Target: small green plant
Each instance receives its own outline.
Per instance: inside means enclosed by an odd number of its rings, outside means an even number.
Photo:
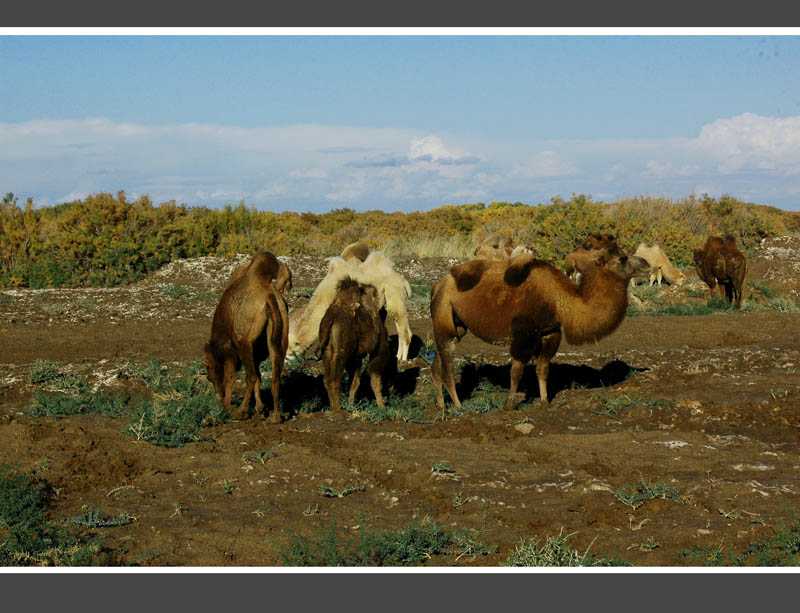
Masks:
[[[115,419],[130,413],[130,408],[124,398],[96,391],[92,393],[86,392],[77,395],[63,394],[48,394],[37,391],[34,395],[34,402],[26,411],[28,415],[35,417],[52,417],[59,418],[72,415],[87,414],[96,414]]]
[[[431,463],[431,472],[435,474],[452,474],[456,472],[449,463],[445,461],[435,462]]]
[[[322,496],[330,498],[341,498],[356,492],[360,492],[365,490],[365,486],[356,481],[354,484],[348,485],[341,488],[336,488],[325,485],[320,486],[319,492]]]
[[[591,409],[593,413],[608,417],[610,420],[616,418],[619,409],[635,406],[647,406],[656,408],[660,407],[671,406],[672,401],[657,399],[647,399],[636,397],[631,397],[626,394],[618,396],[613,396],[606,392],[600,397],[604,408],[600,410]]]
[[[616,490],[615,495],[618,500],[635,510],[642,506],[646,501],[658,498],[682,501],[679,495],[679,488],[672,488],[661,482],[652,484],[641,480],[633,485],[628,485]]]
[[[718,510],[721,516],[728,519],[737,519],[741,517],[741,512],[737,509],[733,509],[727,512],[720,508]]]
[[[135,516],[127,512],[123,512],[118,516],[114,517],[101,514],[99,509],[88,507],[86,513],[83,515],[67,518],[67,521],[78,526],[89,528],[112,527],[126,525],[131,523],[136,520]]]
[[[574,567],[591,565],[591,559],[587,563],[587,558],[589,550],[596,539],[593,539],[582,554],[573,548],[568,542],[575,533],[564,535],[562,527],[558,536],[546,537],[545,542],[540,545],[537,539],[526,540],[522,539],[506,560],[503,566],[544,567]]]
[[[264,465],[268,459],[273,456],[278,456],[275,450],[278,445],[277,445],[265,450],[259,450],[255,453],[249,452],[243,453],[242,456],[243,459],[248,462],[259,462]]]
[[[231,481],[227,479],[223,479],[221,483],[223,490],[226,494],[230,494],[234,491],[234,487],[233,485],[234,481]]]

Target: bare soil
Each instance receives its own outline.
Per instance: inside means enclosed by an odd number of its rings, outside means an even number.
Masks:
[[[394,421],[369,422],[357,414],[304,413],[285,405],[286,421],[274,426],[256,417],[205,429],[206,441],[175,448],[158,447],[125,434],[123,421],[91,415],[58,419],[25,415],[37,388],[28,382],[35,360],[55,360],[66,370],[85,374],[97,388],[123,394],[134,384],[121,375],[128,360],[141,363],[152,357],[175,363],[201,359],[216,301],[229,272],[248,257],[177,261],[139,283],[115,289],[0,290],[0,460],[26,470],[33,468],[57,488],[53,518],[75,516],[92,507],[108,515],[133,514],[137,521],[105,530],[106,542],[143,564],[171,566],[277,566],[293,535],[315,536],[336,522],[342,532],[395,530],[428,517],[450,530],[472,529],[491,554],[435,557],[427,565],[501,566],[520,540],[572,533],[574,548],[624,559],[635,565],[682,566],[703,563],[678,553],[696,546],[735,552],[790,522],[800,503],[800,313],[770,311],[696,316],[639,316],[627,318],[615,333],[595,345],[575,347],[563,343],[550,370],[551,406],[539,403],[534,368],[528,367],[522,389],[528,397],[518,410],[443,414],[434,410],[425,344],[432,334],[425,299],[411,298],[412,360],[398,366],[394,394],[410,394],[430,407],[429,423]],[[800,250],[797,237],[780,237],[750,255],[749,281],[764,281],[797,301],[800,287]],[[481,381],[508,387],[508,352],[468,335],[457,348],[462,399],[474,396]],[[325,273],[324,257],[286,256],[295,280],[289,308],[302,304]],[[397,267],[420,291],[442,277],[452,261],[441,259],[397,261]],[[641,481],[679,488],[679,497],[649,500],[634,510],[614,494]],[[693,301],[704,287],[688,269],[689,284],[659,290],[676,299]],[[356,483],[365,488],[344,497],[327,498],[319,493],[322,485],[339,488]],[[319,364],[309,361],[308,394],[321,393]],[[262,462],[242,457],[266,448],[275,451]],[[434,472],[434,463],[448,463],[454,472]]]

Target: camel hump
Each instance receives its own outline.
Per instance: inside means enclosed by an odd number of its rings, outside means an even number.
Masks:
[[[482,259],[477,259],[464,263],[455,265],[450,268],[450,274],[456,283],[456,287],[459,292],[465,292],[470,290],[478,284],[488,266],[487,261]]]
[[[271,279],[275,279],[278,275],[280,267],[280,262],[274,254],[266,251],[261,251],[255,255],[250,264],[249,268],[261,278]]]
[[[531,255],[521,255],[511,261],[505,271],[503,278],[505,283],[510,286],[517,287],[523,284],[530,274],[533,269],[544,266],[548,266],[547,262],[536,258]]]

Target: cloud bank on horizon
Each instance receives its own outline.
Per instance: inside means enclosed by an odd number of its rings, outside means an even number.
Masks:
[[[742,200],[800,211],[800,116],[777,118],[747,113],[706,123],[693,138],[557,140],[540,141],[483,139],[451,133],[307,124],[249,128],[205,123],[155,124],[120,122],[99,118],[0,123],[0,183],[22,198],[31,197],[42,206],[84,198],[89,194],[123,189],[133,198],[146,194],[156,203],[171,200],[194,205],[218,206],[242,202],[260,209],[322,212],[339,207],[409,211],[473,202],[518,201],[530,204],[549,202],[552,197],[583,193],[604,201],[643,195],[680,199],[690,194],[731,195]]]

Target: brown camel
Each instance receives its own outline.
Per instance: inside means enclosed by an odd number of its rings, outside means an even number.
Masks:
[[[474,253],[475,259],[500,260],[505,260],[512,256],[512,239],[497,233],[493,233],[486,237],[479,246],[475,249]]]
[[[609,233],[591,233],[583,243],[565,258],[565,269],[567,276],[576,281],[585,268],[591,264],[597,250],[604,249],[610,254],[621,253],[615,237]]]
[[[387,331],[380,314],[380,301],[376,286],[359,283],[350,277],[345,277],[337,284],[337,291],[332,303],[328,308],[319,326],[319,345],[317,353],[323,358],[323,376],[332,412],[340,410],[340,392],[343,374],[346,370],[350,377],[349,397],[352,403],[359,386],[363,358],[368,357],[367,370],[370,376],[370,382],[378,405],[384,407],[381,376],[391,358]]]
[[[721,297],[734,304],[736,309],[740,309],[743,296],[742,292],[747,268],[747,262],[744,256],[737,248],[735,237],[728,235],[723,238],[709,236],[704,246],[693,251],[695,266],[698,275],[709,287],[712,299],[718,283]]]
[[[526,362],[537,355],[536,369],[541,400],[548,403],[547,382],[550,361],[558,349],[563,331],[568,342],[575,345],[596,341],[612,333],[624,318],[628,303],[627,287],[630,277],[650,268],[643,258],[597,249],[592,265],[586,266],[581,284],[577,286],[555,267],[530,255],[522,255],[504,262],[477,260],[451,267],[448,275],[433,287],[431,306],[436,353],[431,371],[438,407],[443,408],[442,378],[454,405],[462,406],[456,392],[453,368],[455,343],[469,331],[485,341],[497,344],[510,344],[511,364],[511,385],[505,408],[510,409],[517,405],[516,395]]]
[[[244,363],[246,374],[246,386],[244,399],[234,417],[241,419],[248,417],[250,396],[255,395],[256,413],[261,415],[264,407],[260,393],[260,363],[269,355],[272,365],[272,380],[273,410],[269,418],[272,423],[280,423],[279,396],[280,382],[288,340],[288,315],[286,303],[278,290],[291,289],[291,272],[286,265],[269,252],[262,251],[255,256],[250,263],[235,270],[219,301],[212,320],[211,338],[205,347],[207,378],[213,385],[226,410],[231,411],[231,395],[237,372]]]

